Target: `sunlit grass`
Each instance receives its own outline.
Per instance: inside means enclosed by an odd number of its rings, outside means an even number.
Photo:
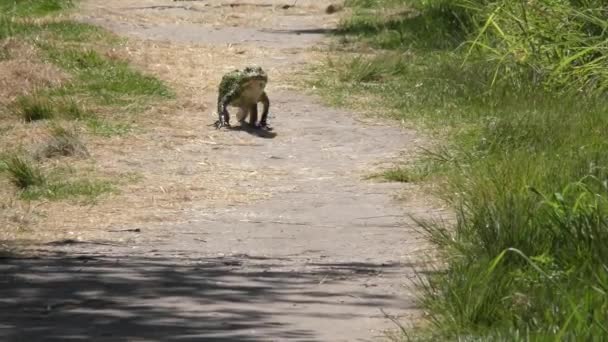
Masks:
[[[608,139],[608,102],[601,90],[606,79],[603,46],[587,60],[576,62],[582,75],[572,75],[571,52],[589,43],[578,38],[583,29],[591,40],[607,41],[606,31],[594,31],[596,26],[608,27],[606,18],[598,18],[597,1],[588,1],[588,15],[566,23],[558,33],[551,18],[540,18],[536,7],[527,12],[531,37],[546,36],[576,48],[560,54],[565,45],[541,47],[537,53],[551,53],[541,56],[525,47],[529,60],[512,59],[516,54],[497,62],[498,54],[518,49],[521,37],[512,29],[510,20],[518,20],[520,2],[468,1],[471,5],[488,7],[469,9],[458,6],[466,1],[349,1],[354,15],[341,23],[341,42],[351,50],[362,45],[377,49],[374,54],[334,56],[318,70],[315,85],[326,99],[341,106],[362,106],[375,113],[384,111],[394,118],[414,123],[431,134],[439,133],[444,142],[419,161],[386,171],[382,175],[387,181],[420,182],[441,178],[440,196],[455,209],[457,219],[452,228],[430,223],[422,225],[429,239],[440,247],[449,265],[420,283],[426,296],[422,303],[429,314],[430,328],[416,334],[416,338],[432,340],[488,340],[507,341],[592,340],[608,333],[608,247]],[[488,22],[487,11],[503,3],[500,16],[492,19],[514,45],[503,44],[495,32],[482,31],[483,24]],[[560,19],[582,9],[559,2],[554,8],[547,8]],[[552,6],[550,1],[538,1],[536,6]],[[481,31],[482,35],[470,51],[471,43]],[[546,70],[555,70],[561,65],[565,66],[551,76]],[[565,79],[576,87],[561,86]],[[594,24],[576,26],[589,20]]]

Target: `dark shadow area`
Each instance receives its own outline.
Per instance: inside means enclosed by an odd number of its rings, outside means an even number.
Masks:
[[[299,329],[284,321],[278,321],[285,313],[300,318],[312,317],[344,321],[357,316],[347,306],[387,307],[397,299],[391,296],[352,291],[347,294],[328,291],[328,286],[381,269],[385,273],[396,272],[400,269],[395,265],[379,265],[363,263],[319,263],[298,271],[291,270],[278,260],[250,258],[246,255],[227,258],[188,258],[172,259],[119,255],[84,255],[87,257],[65,257],[54,254],[40,258],[2,258],[0,269],[0,341],[286,341],[318,341],[314,331]],[[338,302],[345,308],[338,313],[315,308]],[[346,295],[357,299],[350,302],[344,300]],[[297,308],[309,306],[306,311]]]
[[[271,4],[264,4],[246,3],[231,3],[227,4],[221,4],[217,6],[220,7],[232,7],[230,8],[239,7],[274,7],[277,5]]]
[[[292,4],[286,4],[278,5],[280,4],[248,3],[236,3],[224,4],[216,5],[216,7],[229,7],[233,8],[238,7],[258,7],[275,8],[279,8],[285,10],[287,9],[296,7],[296,5],[297,1]]]
[[[264,32],[270,33],[287,34],[298,34],[296,35],[305,34],[315,34],[319,35],[332,34],[339,32],[335,29],[319,28],[315,28],[313,29],[262,29],[259,31]]]
[[[380,16],[371,14],[361,15],[343,23],[332,33],[342,36],[357,36],[371,39],[379,47],[390,49],[401,49],[416,48],[426,50],[453,50],[467,41],[467,25],[465,21],[466,16],[461,8],[448,4],[443,4],[420,12],[412,9],[408,9],[385,16]]]
[[[225,4],[218,4],[213,7],[229,7],[233,8],[238,7],[254,7],[271,8],[290,9],[288,8],[298,7],[295,5],[297,2],[293,4],[283,4],[283,5],[268,3],[254,3],[236,2]],[[172,0],[178,2],[202,2],[207,0]],[[212,6],[205,2],[204,6]],[[160,7],[159,5],[154,7]],[[170,6],[165,6],[168,7]]]
[[[241,124],[237,126],[232,126],[228,128],[229,130],[236,131],[242,131],[257,137],[268,139],[272,139],[276,137],[277,133],[274,132],[269,130],[257,128],[247,124]]]
[[[156,6],[152,6],[130,7],[126,7],[122,9],[127,10],[165,10],[180,9],[188,11],[202,12],[206,12],[202,10],[194,7],[189,6],[165,5],[154,5]]]

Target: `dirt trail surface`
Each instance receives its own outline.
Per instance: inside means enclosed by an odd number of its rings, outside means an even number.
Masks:
[[[325,33],[335,25],[336,17],[323,14],[326,4],[319,1],[280,2],[272,0],[243,2],[217,1],[110,0],[83,2],[78,19],[98,24],[130,39],[123,52],[141,68],[157,75],[177,89],[177,104],[151,116],[147,131],[136,136],[138,143],[112,147],[122,152],[123,158],[104,165],[101,151],[96,153],[104,169],[128,167],[139,172],[159,195],[134,188],[132,197],[115,199],[123,207],[105,211],[104,235],[90,229],[83,240],[66,240],[39,248],[44,257],[5,260],[0,268],[0,340],[9,341],[367,341],[382,339],[384,330],[396,328],[383,312],[405,322],[417,315],[409,281],[417,258],[427,246],[415,232],[408,215],[427,216],[432,214],[427,204],[402,185],[364,180],[367,174],[404,153],[411,153],[418,143],[413,132],[383,123],[365,123],[352,113],[327,108],[289,83],[291,78],[304,70],[306,63],[319,57]],[[216,130],[212,127],[217,85],[223,72],[251,63],[262,65],[270,75],[271,123],[276,133],[261,135],[245,130]],[[133,215],[137,211],[140,221],[119,220]],[[396,200],[397,194],[410,200]]]

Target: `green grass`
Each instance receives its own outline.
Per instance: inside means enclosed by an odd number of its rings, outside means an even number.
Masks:
[[[21,17],[30,16],[40,16],[55,13],[73,7],[73,0],[0,0],[0,13],[11,16],[17,16]]]
[[[48,98],[36,96],[23,96],[16,100],[15,109],[16,113],[24,120],[28,122],[51,119],[55,116],[55,112],[53,106],[50,102]]]
[[[29,160],[24,157],[16,155],[5,156],[3,160],[4,170],[8,175],[11,182],[20,189],[26,189],[35,186],[40,186],[46,183],[46,179],[40,169]]]
[[[461,8],[461,17],[467,18],[465,27],[475,33],[470,38],[469,55],[480,57],[493,62],[495,66],[497,78],[521,77],[520,73],[512,73],[511,66],[523,66],[530,72],[535,82],[543,84],[554,92],[564,91],[583,91],[587,93],[601,94],[608,90],[608,72],[606,67],[608,55],[608,42],[606,35],[608,24],[608,16],[605,11],[606,2],[602,0],[562,1],[544,0],[529,4],[506,0],[463,0],[449,1],[439,1],[444,7]]]
[[[80,102],[73,98],[67,96],[61,98],[59,102],[56,105],[56,110],[61,118],[72,120],[84,120],[91,119],[95,117],[95,115],[85,108]]]
[[[37,186],[29,187],[20,194],[21,198],[27,200],[35,200],[46,199],[55,201],[58,200],[83,200],[89,202],[94,201],[104,194],[117,192],[115,188],[111,182],[100,180],[91,180],[86,179],[82,180],[72,180],[68,181],[64,180],[50,181],[42,186]]]
[[[101,55],[96,51],[89,48],[72,48],[56,44],[40,43],[39,46],[50,61],[67,71],[75,77],[73,81],[61,87],[48,91],[50,96],[77,98],[83,99],[85,103],[107,107],[116,107],[127,108],[131,112],[140,111],[148,103],[175,96],[161,81],[151,76],[145,75],[134,69],[125,61],[107,58]]]
[[[93,118],[86,121],[86,124],[92,134],[106,137],[119,136],[127,134],[133,130],[132,126],[127,123],[121,123]]]
[[[510,341],[599,340],[608,333],[608,160],[606,133],[608,129],[608,99],[595,88],[584,93],[546,81],[530,63],[496,63],[493,54],[481,49],[469,55],[466,43],[478,29],[459,11],[457,23],[443,20],[458,11],[446,1],[413,1],[420,17],[403,10],[406,1],[390,1],[351,1],[355,15],[341,24],[341,42],[347,49],[364,45],[378,49],[374,55],[333,57],[318,71],[314,84],[329,101],[337,105],[362,106],[374,112],[383,112],[396,119],[409,121],[447,141],[413,165],[386,171],[383,175],[388,180],[406,182],[442,180],[440,196],[454,208],[457,219],[451,227],[422,222],[425,234],[439,247],[448,265],[425,278],[421,285],[424,297],[421,303],[429,314],[431,326],[409,337],[422,340]],[[569,25],[560,35],[577,34]]]
[[[51,38],[66,43],[89,43],[98,40],[108,43],[116,43],[120,41],[119,38],[112,35],[102,29],[92,25],[68,20],[63,20],[46,23],[42,23],[38,25],[34,26],[35,29]]]
[[[403,165],[388,169],[370,176],[369,179],[382,179],[387,181],[407,183],[426,182],[431,182],[439,180],[453,166],[452,157],[448,151],[442,150],[432,151],[426,150],[422,150],[418,159]]]
[[[22,39],[42,38],[44,40],[50,40],[63,43],[89,43],[93,42],[108,43],[118,43],[120,39],[104,30],[92,25],[66,20],[57,20],[49,22],[26,22],[18,20],[19,18],[4,15],[0,15],[0,39],[10,37],[14,37]]]
[[[76,76],[78,81],[57,90],[56,93],[63,95],[80,95],[95,99],[106,105],[121,105],[135,102],[138,97],[167,98],[173,95],[159,79],[144,75],[132,69],[125,61],[111,60],[90,49],[67,49],[52,45],[42,45],[43,50],[52,62]]]
[[[0,160],[0,171],[7,174],[12,184],[19,189],[19,197],[25,200],[39,200],[43,199],[52,200],[83,200],[89,202],[96,200],[100,196],[107,193],[114,193],[117,191],[113,184],[108,180],[104,180],[85,177],[77,177],[74,173],[75,171],[70,168],[65,169],[59,168],[45,172],[36,162],[22,155],[14,154],[4,154]]]
[[[411,166],[405,166],[389,169],[375,176],[375,178],[379,177],[389,181],[395,182],[410,183],[426,181],[431,179],[431,176],[435,176],[441,172],[438,169],[441,165],[430,161],[423,161]]]
[[[82,122],[88,129],[91,134],[107,137],[118,136],[127,134],[133,131],[132,125],[128,121],[132,119],[132,113],[124,113],[123,117],[116,119],[105,119],[100,117],[90,110],[82,106],[81,101],[77,101],[73,98],[74,94],[66,94],[62,92],[60,96],[55,90],[51,90],[50,94],[23,96],[18,99],[13,106],[16,114],[27,122],[42,120],[52,120],[57,118]],[[134,102],[129,102],[132,106]],[[142,101],[141,104],[146,103]]]
[[[410,168],[405,167],[396,168],[387,170],[383,172],[380,176],[388,181],[397,182],[407,183],[419,181],[420,177],[415,171]]]

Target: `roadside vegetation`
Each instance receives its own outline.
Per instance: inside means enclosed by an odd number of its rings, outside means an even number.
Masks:
[[[77,205],[94,201],[101,195],[118,191],[118,181],[109,176],[94,171],[94,160],[86,142],[128,134],[139,113],[149,106],[173,96],[172,92],[160,81],[131,67],[126,59],[115,52],[121,41],[118,37],[97,27],[72,20],[68,15],[77,2],[68,0],[0,0],[0,117],[0,172],[2,225],[6,216],[10,216],[10,207],[23,206],[18,202],[67,200]]]
[[[608,98],[608,13],[602,0],[549,0],[527,1],[483,0],[351,0],[346,3],[349,12],[342,21],[334,50],[314,83],[333,103],[361,108],[417,124],[444,141],[413,163],[385,172],[386,179],[434,184],[437,194],[451,204],[458,217],[451,227],[425,222],[424,229],[432,242],[438,245],[448,265],[422,280],[423,300],[431,325],[407,337],[413,339],[474,341],[484,340],[596,340],[608,335],[608,182]]]

